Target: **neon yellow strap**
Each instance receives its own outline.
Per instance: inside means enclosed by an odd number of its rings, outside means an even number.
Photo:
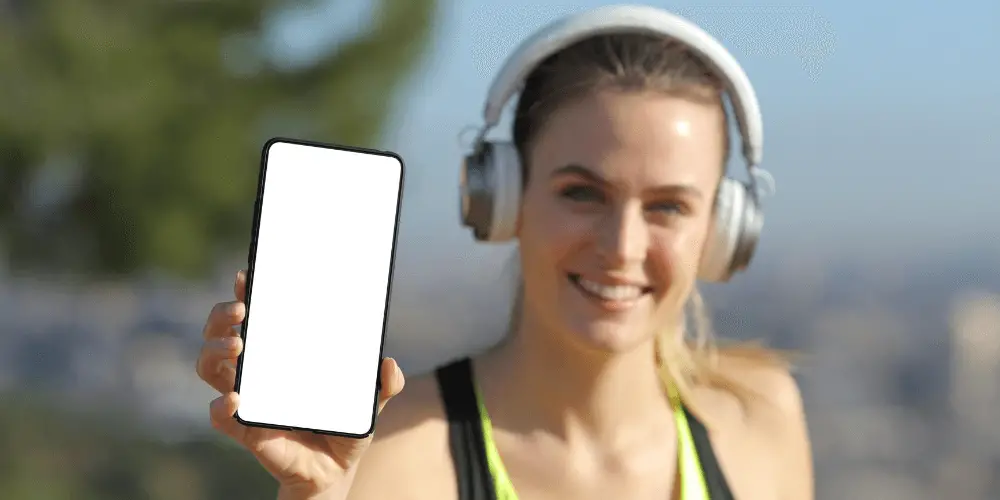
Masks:
[[[475,388],[477,404],[482,426],[483,437],[484,441],[488,467],[493,479],[496,491],[497,500],[518,500],[518,498],[508,474],[501,460],[492,435],[492,426],[490,418],[483,402],[478,386]]]
[[[680,397],[672,386],[667,389],[673,412],[678,438],[678,457],[680,470],[681,490],[681,500],[710,500],[708,490],[697,449],[694,443],[692,435]]]
[[[668,391],[678,436],[678,455],[681,485],[681,500],[710,500],[699,457],[683,407],[680,397],[672,387]],[[478,387],[475,390],[478,410],[481,422],[488,468],[493,478],[498,500],[519,500],[511,480],[503,464],[493,439],[491,422]]]

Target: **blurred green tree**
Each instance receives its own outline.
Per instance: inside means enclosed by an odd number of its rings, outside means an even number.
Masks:
[[[419,60],[431,36],[437,0],[377,0],[371,24],[307,65],[284,65],[268,56],[265,36],[272,16],[290,9],[316,7],[318,0],[215,0],[193,1],[101,0],[0,0],[0,243],[13,268],[34,272],[42,270],[121,276],[152,269],[186,277],[201,277],[222,256],[244,249],[248,239],[260,148],[268,136],[283,135],[368,146],[378,141],[396,89]]]
[[[0,402],[0,498],[15,500],[149,500],[275,499],[278,484],[245,450],[218,436],[182,442],[165,442],[152,437],[140,418],[123,408],[107,408],[99,412],[68,409],[64,405],[33,394],[6,393]]]

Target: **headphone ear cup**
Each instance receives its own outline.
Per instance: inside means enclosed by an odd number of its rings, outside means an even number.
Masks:
[[[723,179],[719,186],[715,201],[714,220],[710,229],[702,256],[698,276],[702,281],[717,282],[726,282],[735,274],[745,269],[749,264],[757,245],[763,224],[763,216],[748,188],[744,183],[727,177]]]
[[[520,161],[516,148],[510,142],[486,142],[474,153],[466,157],[462,168],[460,184],[460,211],[463,224],[471,229],[477,241],[501,242],[513,239],[516,235],[522,186]]]

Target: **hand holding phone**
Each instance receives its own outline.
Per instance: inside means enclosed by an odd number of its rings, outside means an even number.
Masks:
[[[284,494],[281,498],[296,499],[328,498],[333,500],[346,498],[354,471],[371,442],[372,436],[362,439],[320,435],[306,431],[290,431],[244,426],[233,417],[240,403],[238,394],[233,391],[235,380],[235,363],[242,350],[242,343],[235,326],[242,324],[245,314],[246,273],[241,271],[236,278],[234,289],[235,300],[216,304],[211,310],[203,332],[204,342],[197,364],[197,374],[221,395],[210,404],[210,416],[213,427],[246,448],[279,483]],[[405,383],[403,374],[394,360],[385,357],[380,366],[381,389],[378,408],[380,412],[389,400],[400,393]],[[332,402],[336,403],[336,395],[327,395]]]
[[[353,468],[369,443],[377,414],[385,403],[402,389],[403,375],[394,361],[382,357],[403,180],[403,163],[396,154],[284,139],[271,139],[263,149],[247,272],[239,275],[235,287],[236,301],[216,305],[205,324],[205,341],[197,367],[199,376],[222,394],[211,404],[213,426],[247,447],[287,490],[303,491],[306,496],[332,488],[346,492]],[[232,327],[241,325],[238,337]]]

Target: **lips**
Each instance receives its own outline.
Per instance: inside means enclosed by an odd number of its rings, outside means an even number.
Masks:
[[[651,287],[632,284],[603,284],[584,278],[578,274],[568,274],[569,281],[579,290],[585,294],[599,300],[611,302],[631,302],[636,300],[647,294],[653,292]]]

